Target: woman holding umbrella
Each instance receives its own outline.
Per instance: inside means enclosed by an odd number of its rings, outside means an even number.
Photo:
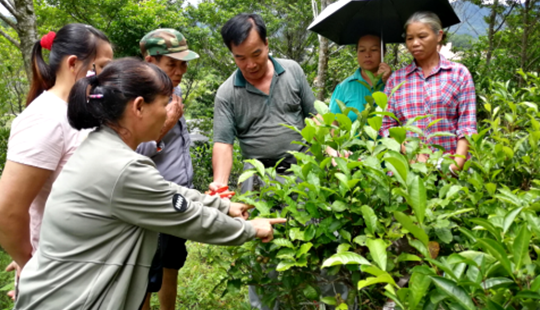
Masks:
[[[370,95],[373,91],[381,86],[384,90],[384,84],[386,83],[392,72],[391,68],[385,63],[381,63],[383,54],[381,50],[381,40],[379,36],[368,34],[360,37],[356,45],[357,59],[359,67],[354,74],[349,77],[337,86],[333,93],[331,98],[330,109],[331,113],[340,113],[340,109],[336,100],[339,100],[345,104],[345,106],[356,108],[359,112],[363,111],[366,103],[365,96]],[[349,112],[348,116],[353,122],[357,119],[357,115],[353,112]],[[367,72],[371,72],[374,76],[381,77],[375,81],[371,81]],[[367,84],[371,88],[366,88]]]
[[[476,133],[476,101],[474,83],[468,70],[465,66],[447,60],[437,52],[437,45],[444,38],[440,18],[432,12],[417,12],[412,15],[405,24],[406,46],[414,58],[413,62],[408,66],[395,72],[389,80],[386,86],[386,92],[389,96],[393,88],[403,82],[405,82],[388,101],[387,111],[394,113],[402,124],[418,116],[426,115],[427,117],[413,123],[424,131],[424,143],[439,145],[445,149],[445,153],[462,156],[454,158],[457,164],[450,167],[451,172],[461,169],[466,161],[469,146],[465,136]],[[393,118],[385,116],[381,130],[381,136],[389,136],[389,129],[399,125]],[[427,136],[437,132],[449,132],[456,136],[438,136],[427,139]],[[427,159],[427,155],[420,155],[417,160],[424,163]],[[408,132],[407,136],[416,136],[416,133]],[[439,121],[429,126],[435,119]]]

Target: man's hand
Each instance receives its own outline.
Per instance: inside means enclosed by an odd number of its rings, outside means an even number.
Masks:
[[[272,225],[275,224],[285,223],[287,220],[283,218],[268,219],[263,218],[259,219],[255,219],[250,221],[250,222],[256,231],[256,237],[261,239],[261,241],[265,243],[270,242],[273,238],[273,229]]]
[[[182,98],[178,96],[173,94],[172,99],[166,107],[167,113],[167,117],[165,122],[162,128],[158,141],[161,141],[165,134],[174,127],[174,126],[182,116],[184,112],[184,106],[182,102]]]
[[[6,267],[5,271],[7,272],[14,271],[17,273],[15,275],[16,281],[14,282],[18,283],[18,280],[20,276],[21,270],[21,269],[17,263],[13,261]],[[14,302],[16,299],[16,294],[14,290],[7,292],[8,297],[10,297]]]
[[[379,68],[377,72],[377,76],[381,76],[383,82],[386,83],[388,80],[392,72],[392,70],[388,64],[384,63],[380,63]]]
[[[217,192],[219,189],[224,187],[228,185],[226,184],[221,183],[217,182],[211,182],[209,186],[209,190],[213,192]]]
[[[239,203],[231,202],[229,210],[228,215],[232,217],[240,217],[246,220],[250,217],[249,216],[248,210],[254,208],[254,206],[241,203]]]

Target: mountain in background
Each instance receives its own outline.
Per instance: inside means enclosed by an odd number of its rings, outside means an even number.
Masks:
[[[487,25],[484,19],[490,14],[490,10],[487,8],[482,8],[472,3],[463,1],[451,3],[456,13],[460,19],[461,23],[457,25],[453,26],[449,28],[449,33],[453,33],[459,35],[469,35],[476,39],[480,36],[487,34]]]

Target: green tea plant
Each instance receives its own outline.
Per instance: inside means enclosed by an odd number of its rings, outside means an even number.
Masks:
[[[392,299],[400,309],[539,309],[540,301],[540,216],[540,133],[538,103],[540,80],[535,74],[523,74],[529,86],[519,90],[508,90],[497,83],[492,83],[489,95],[485,94],[479,106],[488,117],[479,124],[479,133],[468,137],[471,158],[456,178],[447,169],[455,161],[439,147],[426,145],[421,138],[424,132],[414,124],[420,117],[390,130],[390,137],[380,137],[378,133],[384,116],[396,118],[393,114],[386,111],[387,95],[377,91],[369,98],[365,111],[359,112],[340,104],[342,114],[331,114],[324,103],[318,101],[315,105],[323,120],[318,124],[308,118],[304,129],[289,128],[300,133],[304,140],[296,142],[309,146],[309,154],[293,152],[299,163],[290,168],[290,174],[278,176],[273,168],[266,168],[256,160],[249,161],[255,168],[245,172],[240,178],[240,182],[254,175],[265,181],[260,190],[236,198],[256,206],[251,217],[266,216],[287,217],[288,223],[275,227],[275,239],[269,243],[254,241],[230,250],[235,259],[228,271],[227,287],[232,290],[246,284],[254,285],[266,304],[271,305],[277,300],[281,309],[323,309],[330,306],[340,309],[381,309],[385,302]],[[331,158],[323,151],[329,146],[339,152],[352,151],[352,156]],[[327,287],[346,285],[349,289],[346,297]],[[414,162],[418,154],[430,155],[426,163]],[[346,116],[351,110],[359,115],[354,123]],[[406,146],[406,153],[400,153],[403,142]],[[448,133],[436,133],[432,135],[452,135]]]

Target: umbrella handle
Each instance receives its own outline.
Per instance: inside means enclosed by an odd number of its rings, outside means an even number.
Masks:
[[[383,30],[381,26],[381,35],[380,39],[381,43],[381,50],[380,48],[381,54],[381,62],[384,62],[384,51],[383,34]]]

